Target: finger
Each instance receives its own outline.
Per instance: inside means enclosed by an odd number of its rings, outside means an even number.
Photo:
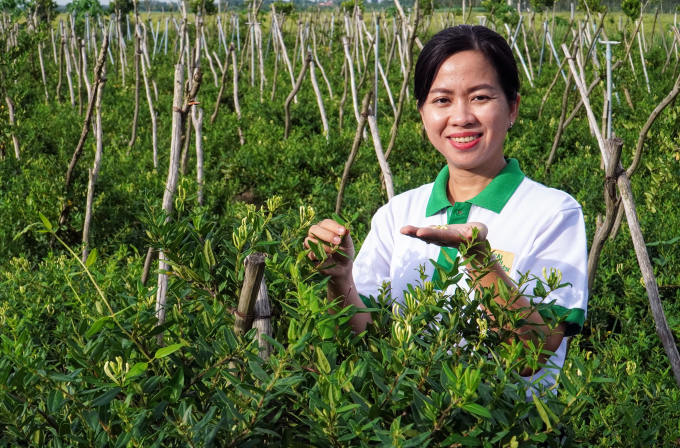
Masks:
[[[331,230],[325,228],[319,225],[313,225],[310,229],[307,236],[313,237],[329,244],[340,244],[342,240],[340,235]]]
[[[329,231],[341,236],[349,233],[347,228],[346,228],[335,221],[331,219],[325,219],[318,224],[318,225],[323,228]]]
[[[400,230],[401,234],[410,236],[415,237],[417,232],[419,228],[411,225],[403,226]]]

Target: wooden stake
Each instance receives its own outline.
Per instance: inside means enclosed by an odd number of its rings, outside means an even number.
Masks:
[[[239,298],[238,308],[235,314],[234,332],[239,336],[245,335],[252,327],[256,300],[259,293],[265,268],[265,254],[261,253],[254,253],[245,258],[245,268],[244,279]]]
[[[349,178],[349,174],[357,154],[361,142],[361,138],[366,124],[368,113],[368,109],[372,93],[370,90],[366,94],[362,102],[362,107],[359,121],[358,122],[355,137],[352,148],[344,169],[336,202],[335,213],[339,215],[341,211],[343,195]]]
[[[303,80],[309,65],[312,60],[312,56],[311,51],[308,51],[307,57],[306,57],[302,68],[299,75],[296,83],[293,89],[287,98],[284,105],[285,115],[285,124],[284,139],[287,139],[289,137],[290,129],[290,104],[297,93],[300,89]]]
[[[94,192],[100,169],[103,150],[103,138],[101,108],[104,87],[107,80],[106,75],[106,63],[104,58],[104,62],[98,83],[95,107],[95,122],[94,131],[96,139],[96,148],[93,166],[89,171],[89,176],[85,217],[82,238],[83,245],[82,260],[84,264],[87,259],[89,254],[90,227],[92,220],[93,210]]]

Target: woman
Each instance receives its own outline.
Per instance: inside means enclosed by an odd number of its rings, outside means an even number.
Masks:
[[[523,340],[536,340],[536,326],[547,335],[545,349],[554,353],[549,362],[559,369],[564,363],[567,337],[579,333],[584,322],[587,303],[587,264],[585,226],[580,205],[566,193],[543,186],[525,177],[516,160],[503,157],[503,144],[507,133],[517,118],[520,103],[518,70],[511,49],[502,37],[486,27],[462,25],[444,30],[433,37],[422,50],[415,69],[414,90],[417,105],[430,141],[447,161],[434,182],[398,195],[378,210],[373,218],[371,229],[355,260],[352,239],[345,228],[328,219],[310,228],[308,239],[321,240],[328,244],[339,244],[349,258],[335,255],[328,261],[336,266],[321,271],[331,277],[328,286],[328,300],[343,296],[346,303],[365,308],[360,296],[377,296],[383,282],[390,282],[392,297],[401,302],[407,285],[419,282],[418,266],[424,265],[431,278],[434,271],[430,258],[446,266],[445,251],[454,259],[458,245],[472,237],[472,227],[479,229],[478,242],[488,241],[497,259],[491,273],[481,278],[483,287],[502,281],[511,287],[521,273],[539,274],[545,268],[560,269],[564,281],[573,285],[551,293],[547,300],[555,301],[554,312],[567,318],[551,332],[541,314],[534,312],[525,317],[533,324],[519,329],[518,334]],[[358,334],[372,321],[369,313],[357,313],[349,323]],[[548,385],[555,384],[552,376],[528,369],[521,374]],[[521,297],[510,307],[523,308],[531,306],[528,298]],[[485,244],[476,244],[476,257],[484,258]],[[475,277],[478,273],[471,268],[468,275]],[[541,361],[549,361],[546,354]],[[505,304],[500,297],[495,301]]]

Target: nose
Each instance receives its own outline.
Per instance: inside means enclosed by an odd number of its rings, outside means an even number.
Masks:
[[[449,115],[447,125],[454,127],[464,127],[478,122],[469,103],[469,102],[464,99],[457,99],[452,102],[449,108]]]

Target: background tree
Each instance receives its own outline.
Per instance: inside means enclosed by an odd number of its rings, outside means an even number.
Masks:
[[[600,2],[600,0],[579,0],[578,8],[583,11],[593,13],[604,12],[605,8]]]
[[[122,15],[126,15],[134,10],[134,6],[132,0],[112,0],[109,5],[109,11],[120,11]]]
[[[629,18],[633,21],[638,19],[640,15],[641,11],[641,4],[639,0],[623,0],[621,6],[623,13]]]
[[[554,6],[555,0],[530,0],[530,3],[533,10],[537,12],[542,12],[546,9],[550,9]]]
[[[204,15],[215,15],[217,12],[217,7],[215,4],[214,0],[192,0],[189,4],[192,13],[196,14],[200,12]]]

